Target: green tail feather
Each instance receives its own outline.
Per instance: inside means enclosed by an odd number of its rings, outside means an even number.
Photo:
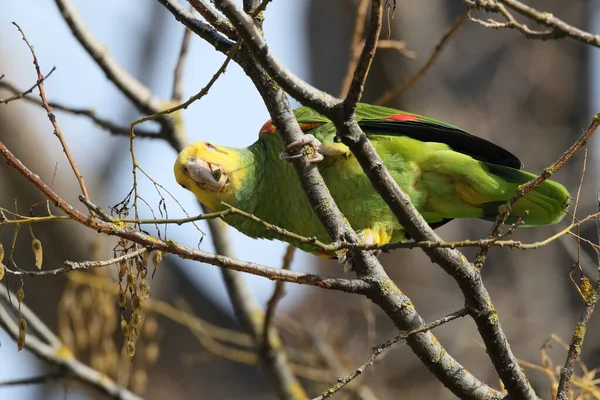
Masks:
[[[570,195],[566,188],[558,182],[546,180],[538,187],[517,201],[513,207],[507,223],[516,223],[519,218],[523,218],[524,226],[534,226],[551,224],[559,222],[563,218],[567,211],[570,204]],[[516,190],[517,186],[536,178],[535,174],[499,165],[485,163],[491,173],[503,179],[508,183],[514,185],[514,190]],[[482,218],[491,221],[495,221],[499,213],[498,208],[506,203],[505,201],[489,203],[485,205]]]

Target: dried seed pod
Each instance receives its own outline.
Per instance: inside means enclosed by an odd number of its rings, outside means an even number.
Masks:
[[[41,241],[36,238],[35,237],[32,241],[32,249],[34,256],[35,261],[35,265],[38,269],[42,269],[43,257],[43,251]]]
[[[135,324],[136,329],[138,328],[141,322],[142,318],[141,310],[137,311],[134,311],[132,319],[134,326]]]
[[[120,326],[121,324],[121,329],[123,333],[124,336],[127,337],[129,333],[129,325],[125,319],[123,317],[121,320]]]
[[[0,245],[0,263],[3,262],[5,253],[4,250],[3,244],[1,242]]]
[[[135,343],[131,340],[129,340],[126,345],[126,349],[127,353],[130,358],[133,358],[135,354]]]
[[[25,296],[24,290],[23,287],[20,287],[17,291],[16,293],[18,302],[21,303],[23,300]]]
[[[154,250],[149,254],[148,261],[148,268],[152,267],[157,268],[160,263],[162,262],[163,256],[163,252],[159,250]]]
[[[142,301],[140,297],[137,294],[133,294],[132,296],[131,305],[132,303],[132,308],[134,311],[134,312],[139,310],[141,309]]]
[[[22,317],[20,317],[18,322],[18,326],[19,330],[17,345],[18,343],[18,350],[22,350],[24,348],[25,344],[26,336],[27,324],[26,320]]]
[[[2,280],[5,274],[5,268],[6,268],[4,264],[0,261],[0,280]]]
[[[127,275],[127,286],[128,288],[132,288],[135,286],[136,280],[133,270],[129,270],[129,272]]]
[[[128,265],[127,261],[123,260],[124,261],[120,261],[118,265],[119,270],[118,271],[119,280],[122,280],[125,275],[127,271],[127,265]]]
[[[120,289],[119,288],[118,299],[118,303],[120,307],[124,307],[126,302],[126,296],[124,292]]]
[[[144,279],[140,281],[139,286],[139,295],[142,300],[147,300],[150,296],[150,286],[147,280]]]

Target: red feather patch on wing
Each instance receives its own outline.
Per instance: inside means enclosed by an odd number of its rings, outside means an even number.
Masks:
[[[412,121],[421,120],[421,118],[415,115],[411,114],[396,114],[386,118],[386,120],[405,121]]]
[[[263,134],[271,134],[276,132],[276,128],[274,124],[273,125],[272,120],[268,120],[261,128],[259,132],[259,136]],[[321,121],[319,122],[315,122],[299,123],[300,128],[304,132],[308,131],[324,124],[326,123]]]
[[[261,128],[259,132],[259,136],[263,134],[264,133],[274,133],[276,130],[276,128],[271,119],[269,119]]]

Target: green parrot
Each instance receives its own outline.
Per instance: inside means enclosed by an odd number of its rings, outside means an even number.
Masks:
[[[286,147],[271,120],[264,124],[255,143],[245,148],[229,148],[201,141],[188,146],[178,156],[174,166],[175,179],[184,188],[192,192],[202,204],[214,211],[226,210],[225,203],[252,214],[269,223],[306,237],[315,237],[324,243],[331,240],[313,211],[289,160],[298,156],[289,154],[293,148],[307,145],[306,150],[318,167],[336,203],[365,244],[383,244],[407,240],[408,236],[386,204],[376,192],[347,146],[335,141],[336,129],[330,120],[309,108],[302,107],[293,111],[304,134],[302,139]],[[475,218],[494,221],[499,213],[498,207],[506,203],[515,192],[518,185],[533,179],[536,175],[520,170],[522,165],[519,159],[503,148],[451,125],[425,117],[385,107],[359,104],[356,113],[358,123],[377,151],[389,172],[430,226],[435,229],[455,218]],[[565,216],[570,200],[569,193],[564,186],[554,181],[546,180],[536,189],[517,201],[507,222],[514,223],[521,217],[526,227],[557,223]],[[223,218],[228,223],[249,237],[285,240],[306,251],[322,256],[335,257],[307,244],[295,243],[242,216],[229,214]]]

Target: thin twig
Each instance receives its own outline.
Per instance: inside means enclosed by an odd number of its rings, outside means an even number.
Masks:
[[[341,362],[339,357],[340,351],[327,341],[326,340],[328,336],[327,334],[330,329],[330,321],[323,321],[315,328],[311,329],[312,344],[323,360],[326,366],[334,373],[336,377],[342,375],[344,372],[344,367]],[[355,393],[354,396],[355,400],[378,400],[372,390],[364,384],[362,384],[354,389]],[[335,378],[332,378],[328,383]]]
[[[348,118],[353,115],[364,90],[364,86],[377,49],[377,44],[381,30],[382,25],[383,7],[383,0],[372,0],[371,5],[371,17],[369,25],[369,31],[356,66],[350,87],[344,101],[344,116]]]
[[[360,0],[357,8],[357,12],[355,22],[354,32],[350,48],[350,59],[348,63],[346,75],[345,75],[340,92],[340,97],[345,97],[349,91],[354,75],[356,68],[358,64],[362,49],[364,45],[364,31],[369,2],[369,0]]]
[[[116,264],[122,261],[129,260],[147,252],[148,248],[141,248],[124,255],[106,260],[96,261],[87,261],[79,262],[65,261],[66,266],[60,268],[49,270],[13,270],[6,268],[7,272],[14,275],[31,276],[41,276],[56,275],[69,272],[76,270],[86,270],[90,268],[99,268]]]
[[[401,85],[384,94],[380,98],[375,101],[375,104],[382,105],[386,105],[398,96],[411,87],[420,79],[425,75],[438,59],[442,51],[449,42],[450,40],[468,18],[469,17],[465,14],[457,19],[455,23],[446,31],[440,40],[436,45],[433,51],[425,63],[410,77]]]
[[[263,12],[265,11],[268,5],[272,0],[262,0],[262,1],[257,7],[252,10],[251,15],[256,18],[257,17]]]
[[[572,336],[569,346],[567,357],[564,365],[560,373],[560,379],[557,391],[557,400],[566,400],[570,398],[569,394],[572,376],[574,371],[575,365],[581,353],[588,325],[600,297],[600,279],[593,289],[583,293],[586,297],[586,303]],[[592,289],[588,279],[587,281],[588,289]]]
[[[134,127],[144,122],[154,120],[166,115],[174,113],[183,109],[187,109],[191,104],[207,95],[211,88],[226,70],[232,58],[239,49],[240,47],[238,43],[229,53],[220,67],[213,75],[207,84],[197,93],[184,102],[175,106],[160,110],[152,114],[132,122],[130,126],[130,137],[135,138],[136,134]]]
[[[395,50],[403,56],[407,58],[412,59],[416,58],[416,53],[413,51],[408,49],[406,44],[404,41],[398,40],[383,39],[379,39],[377,46],[378,49],[390,49]]]
[[[367,360],[351,374],[337,379],[338,383],[313,400],[323,400],[330,397],[356,378],[364,372],[368,367],[372,366],[377,358],[383,354],[384,350],[389,348],[400,341],[406,339],[415,334],[429,331],[441,325],[461,317],[468,315],[468,310],[464,308],[430,323],[423,325],[408,332],[400,332],[396,337],[385,342],[373,348],[373,352]]]
[[[37,357],[53,365],[63,368],[68,376],[82,383],[103,393],[112,399],[121,400],[142,400],[124,387],[119,386],[105,375],[78,361],[69,350],[60,342],[48,344],[30,334],[25,339],[25,347]],[[0,326],[16,341],[19,336],[19,328],[4,307],[0,305]],[[38,332],[51,330],[38,318],[30,318],[34,314],[23,301],[19,303],[20,310],[28,325]],[[4,284],[0,283],[0,298],[14,310],[17,311],[10,299],[15,297]]]
[[[85,198],[89,198],[89,194],[80,171],[75,161],[63,136],[55,116],[52,111],[52,107],[48,104],[46,97],[43,83],[44,79],[33,47],[29,42],[23,31],[17,23],[13,22],[11,23],[18,29],[22,36],[22,38],[29,48],[33,58],[33,62],[37,75],[38,80],[37,83],[42,107],[46,110],[49,120],[54,128],[54,132],[61,144],[63,150],[80,186],[82,193]]]
[[[478,9],[493,13],[500,13],[507,20],[506,24],[493,21],[487,23],[493,28],[507,28],[519,30],[528,38],[542,40],[561,39],[567,37],[586,44],[596,47],[600,47],[600,37],[575,27],[554,16],[552,13],[540,11],[516,0],[500,0],[496,1],[478,0],[463,0],[470,9]],[[527,25],[517,22],[515,18],[508,12],[504,5],[529,19],[551,29],[547,31],[534,31],[528,28]],[[481,23],[486,24],[484,21],[476,21]]]
[[[95,110],[92,109],[78,108],[67,106],[57,102],[49,101],[48,104],[55,110],[62,111],[70,114],[87,117],[94,124],[114,135],[120,135],[129,136],[129,127],[119,125],[107,119],[98,116]],[[160,131],[155,132],[138,129],[136,131],[136,136],[143,138],[164,139]],[[15,94],[21,93],[21,91],[8,82],[0,82],[0,88],[4,88]],[[22,99],[35,104],[39,104],[39,100],[30,95],[26,95]]]
[[[44,76],[43,76],[41,81],[36,81],[36,83],[28,89],[22,92],[18,91],[14,92],[15,94],[13,96],[6,98],[0,98],[0,104],[7,104],[12,101],[21,99],[25,97],[33,91],[38,86],[39,82],[45,81],[56,69],[56,67],[52,67],[52,69]],[[6,87],[11,84],[5,82],[1,82],[0,87]]]
[[[280,281],[275,281],[275,288],[272,295],[267,304],[262,332],[263,339],[262,344],[263,351],[267,351],[271,348],[270,343],[272,339],[271,336],[271,331],[277,305],[285,294],[284,289],[284,282]],[[282,269],[289,270],[294,257],[295,247],[288,244],[285,254],[283,258]]]
[[[55,372],[46,374],[32,377],[10,380],[0,381],[0,387],[14,386],[31,385],[44,384],[48,383],[55,382],[67,376],[64,372]]]
[[[553,175],[557,171],[562,168],[587,141],[593,135],[600,123],[600,114],[596,114],[588,127],[576,142],[555,162],[545,169],[540,175],[528,182],[519,186],[514,194],[506,204],[499,208],[501,211],[493,227],[488,239],[492,241],[498,237],[506,220],[509,216],[515,203],[521,198],[536,188]],[[474,263],[477,268],[481,269],[487,257],[490,246],[486,244],[482,246],[480,251],[476,257]]]
[[[88,28],[75,7],[70,0],[54,0],[64,20],[67,24],[73,35],[101,69],[109,80],[142,112],[147,114],[151,114],[163,108],[164,102],[160,99],[152,94],[150,90],[125,70],[113,57],[107,50],[105,46],[94,36]]]
[[[184,33],[175,69],[174,70],[174,74],[172,91],[171,100],[176,103],[181,103],[183,96],[183,72],[187,59],[188,52],[192,31],[186,27],[184,27]]]

